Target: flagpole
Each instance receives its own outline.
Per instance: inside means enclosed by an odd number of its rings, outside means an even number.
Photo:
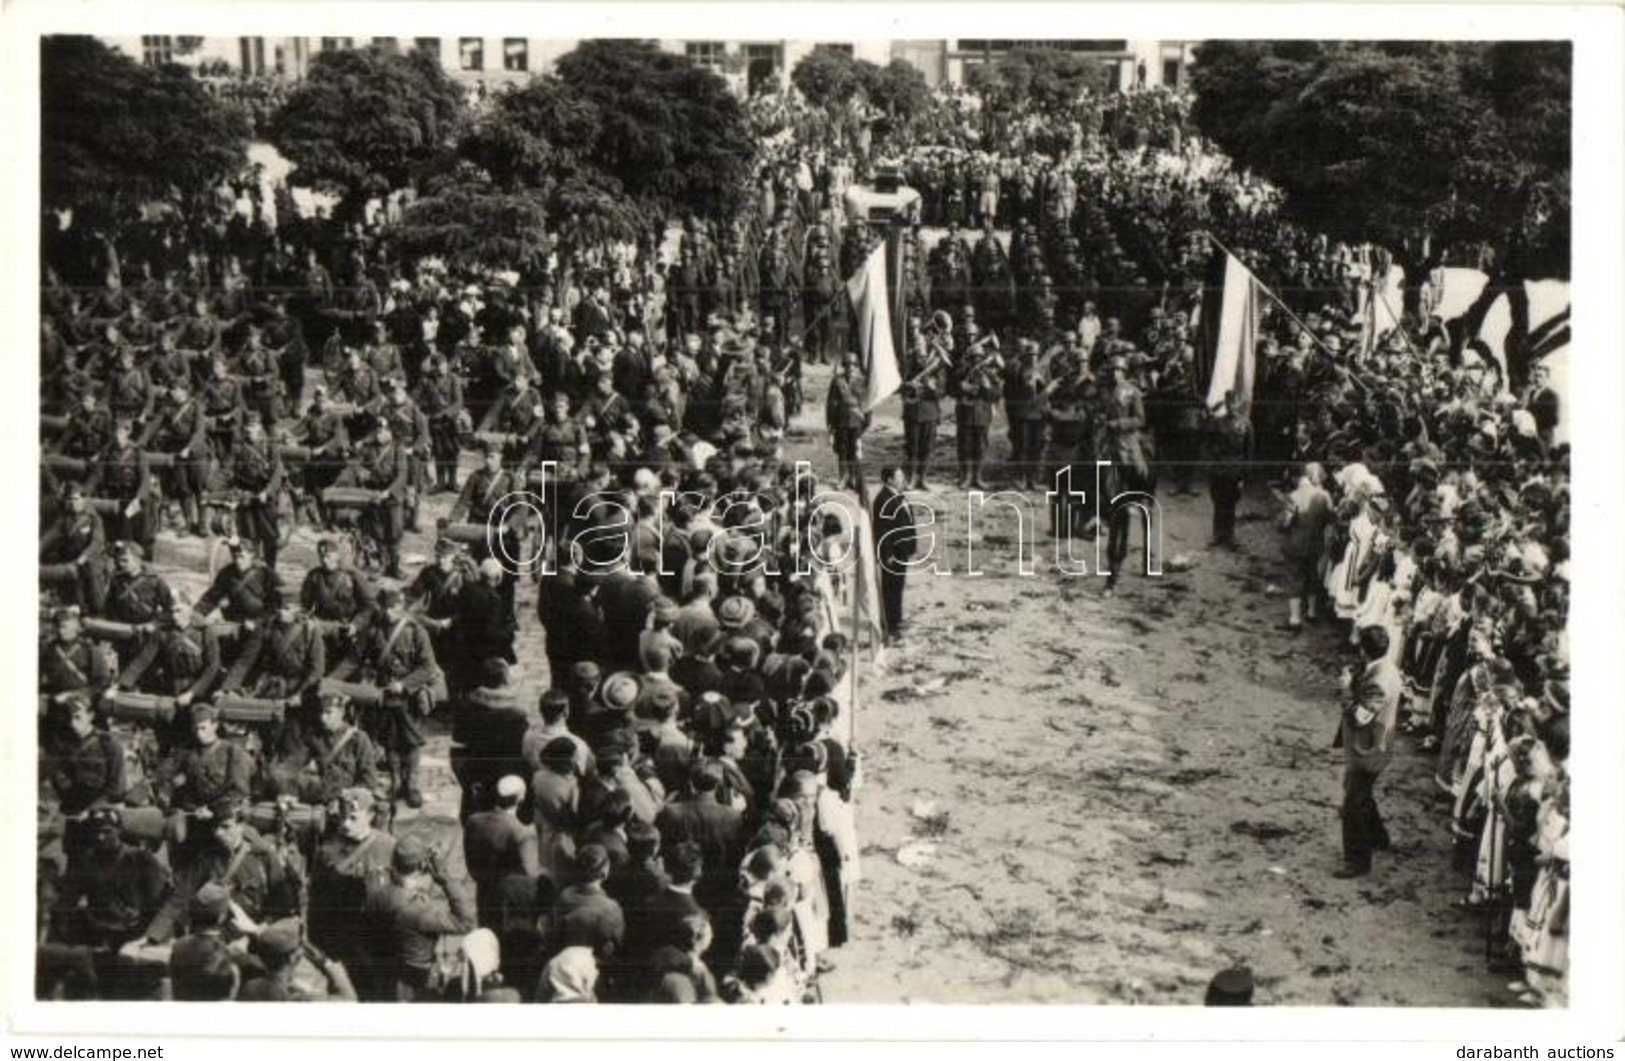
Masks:
[[[1258,287],[1304,332],[1309,335],[1312,341],[1333,363],[1337,363],[1336,356],[1292,310],[1273,291],[1268,285],[1264,284],[1239,256],[1232,251],[1209,230],[1204,230],[1204,234],[1233,260],[1237,262]],[[1366,385],[1345,368],[1338,366],[1346,374],[1348,379],[1364,389],[1369,389]]]

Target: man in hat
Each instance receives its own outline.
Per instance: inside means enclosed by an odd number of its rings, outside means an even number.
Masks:
[[[719,802],[718,793],[724,782],[724,768],[715,760],[698,760],[690,770],[687,797],[664,805],[655,823],[661,834],[663,845],[669,849],[684,841],[691,841],[699,846],[706,873],[696,887],[695,898],[705,909],[718,911],[732,892],[738,865],[743,855],[744,823],[740,810]]]
[[[400,578],[400,544],[405,528],[405,513],[411,486],[411,460],[407,449],[395,438],[393,428],[387,418],[379,418],[371,438],[362,443],[352,463],[340,477],[339,485],[351,485],[377,492],[375,504],[367,511],[369,529],[386,554],[386,574],[391,578]]]
[[[256,772],[254,756],[243,744],[221,736],[219,709],[208,703],[194,703],[189,712],[193,740],[190,745],[176,750],[159,768],[156,779],[159,802],[178,813],[195,812],[222,798],[247,799],[252,793],[252,780]]]
[[[381,796],[388,791],[378,769],[379,752],[372,741],[357,725],[358,712],[350,696],[337,692],[324,692],[317,697],[318,713],[313,727],[290,727],[276,760],[268,770],[281,794],[294,796],[302,803],[325,805],[338,798],[347,790],[361,788]]]
[[[522,823],[518,815],[527,793],[526,782],[511,773],[496,780],[493,808],[470,815],[463,823],[463,848],[469,875],[475,885],[479,925],[499,931],[506,922],[501,901],[505,882],[513,878],[523,879],[533,888],[542,871],[538,853],[538,839],[535,829]]]
[[[88,697],[99,695],[112,681],[104,647],[82,637],[80,609],[76,606],[54,608],[50,617],[51,635],[39,644],[39,693],[55,700],[63,700],[71,694],[82,694]]]
[[[933,317],[934,329],[920,334],[918,341],[910,341],[908,372],[902,390],[905,460],[906,470],[914,489],[925,489],[924,477],[941,419],[941,399],[946,392],[951,323],[946,313],[940,312]]]
[[[421,724],[433,709],[433,685],[442,678],[427,632],[406,613],[403,596],[398,589],[387,588],[378,595],[384,621],[373,624],[359,641],[356,659],[340,669],[343,674],[357,668],[366,680],[380,687],[384,697],[364,726],[384,750],[400,796],[414,809],[422,807],[423,797],[419,783],[419,763],[425,738]]]
[[[89,811],[85,825],[88,844],[70,846],[53,913],[52,941],[113,951],[141,936],[171,892],[170,872],[157,856],[142,845],[125,841],[120,811],[111,807]]]
[[[315,690],[326,673],[327,659],[323,638],[317,628],[300,614],[298,602],[290,595],[278,594],[272,616],[257,627],[243,643],[238,655],[221,684],[222,691],[281,701],[287,708],[299,705],[307,694]]]
[[[407,384],[404,375],[387,376],[385,398],[379,413],[380,419],[389,422],[395,441],[406,451],[409,462],[408,485],[405,510],[406,529],[415,533],[419,528],[418,520],[421,497],[427,486],[427,473],[432,460],[430,425],[428,419],[408,394]]]
[[[155,624],[172,611],[174,598],[168,584],[144,562],[142,548],[138,543],[117,540],[110,548],[114,566],[101,616],[111,621],[136,625]],[[121,646],[121,657],[134,654],[135,645]]]
[[[346,562],[336,539],[324,537],[317,542],[318,565],[307,573],[300,592],[300,603],[306,615],[321,625],[328,658],[340,659],[348,652],[355,632],[371,618],[376,606],[376,592],[371,583],[351,564]]]
[[[379,824],[380,803],[368,789],[356,788],[344,791],[333,806],[333,834],[320,847],[312,867],[308,900],[308,939],[338,961],[342,961],[353,976],[359,994],[366,1000],[380,1000],[386,995],[378,982],[390,973],[377,951],[372,921],[364,915],[370,894],[387,886],[396,840]]]
[[[324,525],[328,518],[322,499],[322,491],[335,484],[344,468],[344,462],[350,447],[345,417],[333,409],[328,402],[328,389],[318,383],[313,389],[311,403],[294,428],[293,439],[297,444],[308,448],[309,454],[299,467],[302,485]]]
[[[861,391],[851,376],[856,357],[849,353],[838,362],[829,389],[826,407],[826,421],[839,469],[837,489],[855,489],[857,484],[857,463],[860,437],[870,424],[871,416],[864,408]]]
[[[1209,487],[1214,506],[1210,545],[1234,550],[1239,546],[1235,538],[1236,509],[1248,471],[1252,454],[1253,436],[1251,424],[1243,408],[1244,399],[1239,392],[1232,390],[1225,395],[1222,410],[1212,417],[1207,446]]]
[[[280,544],[278,497],[283,485],[284,471],[279,444],[268,436],[264,422],[252,417],[245,422],[242,436],[233,448],[225,472],[226,487],[238,493],[236,511],[238,536],[258,544],[261,555],[269,566],[274,567]]]
[[[304,1002],[336,1000],[354,1002],[360,1000],[348,971],[343,964],[312,948],[307,949],[301,938],[302,926],[297,918],[283,918],[263,927],[254,939],[253,952],[264,966],[264,974],[245,979],[236,1000],[246,1002]],[[324,988],[315,988],[316,981],[307,974],[313,970],[326,982]]]
[[[484,527],[486,535],[470,548],[475,560],[497,559],[503,576],[501,582],[503,607],[513,616],[518,566],[528,558],[522,553],[523,518],[526,507],[513,504],[513,496],[526,490],[522,476],[503,467],[503,448],[493,440],[486,443],[482,449],[483,465],[469,476],[450,514],[451,523],[469,523]]]
[[[1346,696],[1337,738],[1345,753],[1344,786],[1342,805],[1343,865],[1332,875],[1343,879],[1365,876],[1371,871],[1373,851],[1389,849],[1390,839],[1374,797],[1375,782],[1389,761],[1403,681],[1389,653],[1389,635],[1386,627],[1373,625],[1359,629],[1358,643],[1363,663],[1358,673],[1346,667],[1339,682]]]
[[[233,538],[226,543],[232,560],[218,572],[207,590],[198,600],[195,611],[200,618],[208,618],[218,607],[225,621],[245,624],[245,632],[252,633],[256,624],[264,621],[279,607],[283,592],[280,576],[268,565],[259,561],[253,539]]]
[[[422,376],[414,393],[414,402],[428,421],[429,449],[435,472],[435,481],[431,493],[453,492],[457,490],[457,469],[461,440],[468,417],[465,409],[462,382],[451,371],[446,359],[438,353],[432,353],[425,362]]]
[[[207,696],[223,672],[218,635],[209,625],[195,624],[192,610],[184,599],[177,598],[171,611],[155,633],[145,639],[140,650],[117,677],[117,689],[138,690],[175,698],[175,706],[182,709]]]
[[[415,835],[405,836],[395,845],[389,882],[368,896],[367,913],[382,934],[373,939],[380,965],[393,971],[394,1002],[430,1001],[448,986],[437,979],[436,956],[443,936],[464,936],[477,926],[475,896],[466,879],[447,873],[440,852]]]
[[[189,378],[183,375],[172,381],[167,399],[158,415],[149,423],[140,443],[143,449],[168,454],[173,462],[161,477],[165,496],[180,501],[186,532],[200,537],[205,536],[198,501],[206,482],[210,454],[207,445],[206,418],[202,405],[193,397]]]
[[[463,586],[479,576],[462,545],[448,538],[440,538],[436,541],[434,563],[424,566],[404,593],[408,603],[417,610],[419,622],[430,632],[437,659],[450,659],[454,643],[451,628]]]
[[[98,727],[90,696],[80,692],[63,693],[51,703],[46,717],[50,727],[44,748],[41,777],[49,782],[64,815],[77,815],[96,807],[114,806],[123,800],[127,786],[124,747],[117,737]]]
[[[304,867],[296,854],[280,853],[246,821],[246,805],[240,798],[227,796],[215,799],[207,807],[208,838],[190,861],[178,868],[170,898],[147,926],[146,939],[159,944],[175,938],[195,899],[217,911],[220,905],[237,907],[250,921],[257,922],[292,913],[298,909],[299,879]]]
[[[112,437],[90,467],[85,483],[86,493],[115,501],[117,505],[107,518],[108,536],[117,541],[129,541],[139,545],[150,555],[155,542],[158,525],[157,497],[148,459],[136,440],[134,419],[120,414],[114,418]]]

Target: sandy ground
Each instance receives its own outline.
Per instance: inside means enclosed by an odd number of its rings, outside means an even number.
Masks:
[[[1018,575],[1013,514],[990,506],[974,546],[981,577],[967,577],[965,499],[943,480],[952,467],[951,423],[945,423],[931,492],[910,496],[935,508],[952,577],[914,577],[908,588],[909,637],[862,684],[857,743],[867,759],[858,815],[865,879],[856,892],[853,937],[822,984],[827,1002],[1198,1004],[1211,974],[1237,961],[1254,969],[1262,1004],[1472,1006],[1508,1004],[1503,980],[1485,972],[1480,922],[1450,910],[1459,890],[1449,866],[1447,815],[1423,760],[1405,740],[1377,793],[1396,843],[1365,881],[1336,881],[1339,753],[1332,752],[1339,648],[1328,627],[1294,638],[1275,629],[1285,607],[1264,590],[1282,577],[1273,532],[1259,516],[1268,500],[1244,501],[1241,553],[1207,551],[1207,499],[1163,497],[1166,557],[1191,554],[1196,564],[1188,573],[1126,578],[1116,599],[1103,599],[1100,576],[1060,576],[1042,518],[1027,532],[1036,543],[1034,577]],[[438,723],[425,755],[426,808],[403,813],[397,828],[455,844],[457,791],[448,766],[446,727]],[[827,372],[813,368],[790,454],[834,470],[821,424]],[[162,536],[157,561],[173,584],[198,593],[206,583],[204,543]],[[548,683],[531,583],[521,588],[521,659],[529,695]],[[865,442],[869,475],[901,452],[895,400],[882,407]],[[314,534],[300,527],[280,566],[296,578],[314,562]],[[406,542],[408,577],[428,556],[431,538],[413,533]],[[1001,420],[994,428],[994,487],[1007,449]],[[444,494],[425,503],[423,527],[451,507]]]

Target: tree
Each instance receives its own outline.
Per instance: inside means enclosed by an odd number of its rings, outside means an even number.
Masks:
[[[513,268],[530,278],[543,272],[552,248],[547,229],[547,213],[538,194],[529,190],[505,191],[480,182],[471,174],[463,174],[463,179],[447,181],[438,192],[410,205],[391,237],[405,254],[416,257],[437,256],[456,266],[478,268]]]
[[[557,77],[570,98],[590,104],[596,111],[597,132],[579,154],[592,167],[614,178],[640,205],[674,215],[727,216],[737,204],[754,158],[754,147],[746,128],[743,108],[718,76],[684,56],[663,52],[649,41],[589,40],[558,60]]]
[[[1098,65],[1080,55],[1052,48],[1016,48],[1004,53],[995,64],[973,67],[969,85],[985,98],[995,110],[1005,110],[1019,103],[1032,106],[1042,111],[1055,112],[1071,106],[1098,81]]]
[[[797,62],[790,75],[791,83],[811,105],[832,110],[844,107],[861,92],[867,91],[878,70],[873,64],[861,61],[848,54],[824,49],[816,49]]]
[[[1406,306],[1415,309],[1420,282],[1452,247],[1489,246],[1496,263],[1492,287],[1521,291],[1522,278],[1566,275],[1569,252],[1569,143],[1572,55],[1568,43],[1318,42],[1209,42],[1199,47],[1193,76],[1197,99],[1193,116],[1199,128],[1239,164],[1253,169],[1283,188],[1289,216],[1338,240],[1384,244],[1407,273]],[[1515,351],[1508,354],[1515,382],[1525,369]]]
[[[340,196],[340,216],[358,216],[368,199],[411,186],[420,174],[454,149],[467,117],[463,91],[425,54],[389,55],[377,49],[329,51],[315,57],[307,81],[293,92],[271,120],[268,134],[273,143],[296,167],[289,182]]]
[[[73,210],[77,223],[110,233],[132,218],[142,203],[163,199],[179,208],[190,222],[202,221],[200,213],[214,189],[245,166],[249,129],[241,113],[216,101],[182,66],[146,67],[89,36],[47,36],[41,41],[41,198],[46,207]]]

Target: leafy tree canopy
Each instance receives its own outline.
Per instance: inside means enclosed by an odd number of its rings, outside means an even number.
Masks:
[[[149,68],[89,36],[48,36],[41,41],[41,199],[49,208],[70,209],[92,227],[116,226],[145,201],[166,200],[186,210],[244,167],[249,130],[241,113],[218,102],[181,66]]]
[[[328,51],[315,58],[307,81],[294,91],[270,122],[269,139],[297,167],[290,175],[290,182],[341,196],[347,209],[358,209],[367,199],[407,187],[426,168],[453,148],[467,118],[463,93],[432,58],[420,53],[393,56],[376,49]]]
[[[841,52],[817,49],[800,59],[790,73],[791,83],[811,105],[835,109],[844,106],[857,97],[868,94],[878,78],[879,70],[874,64]]]
[[[1448,246],[1475,242],[1495,247],[1502,268],[1520,275],[1568,275],[1571,49],[1565,42],[1218,42],[1199,46],[1193,76],[1197,96],[1193,116],[1199,128],[1234,159],[1276,183],[1287,193],[1287,209],[1296,220],[1344,241],[1376,241],[1394,249],[1413,275],[1436,262]]]
[[[1059,111],[1071,106],[1087,90],[1100,84],[1099,64],[1075,53],[1046,48],[1017,48],[1007,52],[992,64],[973,67],[969,79],[970,86],[985,97],[995,109],[1004,109],[1018,100],[1046,111]]]

